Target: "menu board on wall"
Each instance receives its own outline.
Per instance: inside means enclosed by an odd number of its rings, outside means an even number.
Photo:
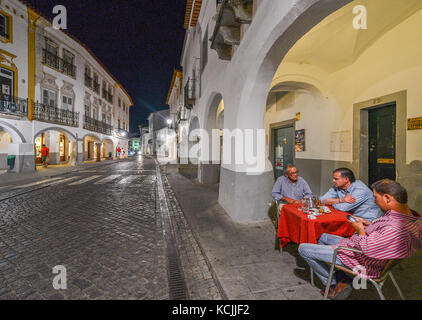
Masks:
[[[305,129],[300,129],[302,130],[296,130],[295,133],[295,151],[298,152],[304,152],[305,150]]]

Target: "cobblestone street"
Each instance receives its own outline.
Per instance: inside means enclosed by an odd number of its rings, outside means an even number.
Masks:
[[[163,234],[163,220],[158,201],[156,166],[154,159],[135,158],[131,160],[97,166],[92,169],[86,169],[39,181],[23,182],[13,188],[0,188],[0,299],[170,299],[166,258],[166,246]],[[173,229],[178,231],[176,240],[189,299],[222,299],[195,240],[192,235],[175,198],[167,199],[172,193],[171,188],[166,181],[164,187]],[[53,289],[53,267],[63,265],[67,272],[67,290],[57,290]]]

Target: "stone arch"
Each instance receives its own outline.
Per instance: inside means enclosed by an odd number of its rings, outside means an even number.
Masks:
[[[244,69],[246,70],[244,85],[241,91],[239,104],[236,120],[237,127],[242,128],[262,128],[262,121],[265,108],[255,108],[255,115],[251,117],[251,110],[249,106],[265,106],[265,104],[270,86],[276,71],[285,56],[295,43],[316,25],[329,15],[353,0],[299,0],[294,2],[284,17],[280,17],[279,21],[274,26],[271,31],[263,46],[258,49],[256,63]]]
[[[97,135],[93,133],[88,133],[84,135],[82,139],[83,161],[95,160],[100,161],[101,159],[101,150],[103,145],[102,143],[102,139]]]
[[[109,138],[105,137],[107,138],[103,138],[101,142],[102,153],[102,157],[104,158],[112,158],[115,149],[113,140]],[[111,152],[111,157],[109,155]]]
[[[14,142],[19,143],[25,143],[27,142],[24,136],[16,127],[12,125],[7,122],[0,120],[0,131],[4,130],[6,132],[11,136]]]
[[[77,140],[77,135],[74,134],[65,128],[59,127],[47,127],[49,128],[45,128],[39,131],[34,135],[34,139],[41,135],[43,133],[47,131],[56,131],[64,133],[69,137],[67,138],[72,138],[72,142],[76,142]]]
[[[247,163],[237,164],[233,161],[229,164],[223,164],[222,168],[219,195],[219,201],[222,206],[236,222],[267,219],[268,215],[265,204],[272,203],[271,192],[274,181],[272,164],[265,154],[266,138],[261,132],[265,129],[264,119],[269,91],[278,67],[294,44],[316,25],[331,14],[353,0],[296,0],[287,3],[280,1],[267,1],[262,3],[254,18],[258,21],[266,21],[266,23],[256,27],[252,24],[231,62],[231,68],[239,71],[228,75],[226,82],[232,84],[230,90],[236,94],[228,94],[224,101],[231,107],[225,111],[226,121],[226,127],[238,129],[242,131],[253,130],[256,135],[253,141],[256,151],[256,166]],[[230,157],[233,159],[235,155],[233,145]],[[249,194],[247,202],[243,199],[245,194]],[[258,151],[258,145],[260,150],[264,147],[264,152]]]

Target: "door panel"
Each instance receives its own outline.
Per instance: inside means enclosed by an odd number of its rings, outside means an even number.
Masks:
[[[274,169],[275,179],[283,175],[286,165],[290,163],[293,164],[294,156],[294,129],[292,126],[273,130],[274,131]]]
[[[396,180],[396,108],[395,104],[388,106],[374,109],[369,111],[369,184],[385,178]]]

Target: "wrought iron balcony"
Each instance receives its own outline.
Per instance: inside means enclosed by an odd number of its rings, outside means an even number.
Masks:
[[[86,115],[84,117],[84,122],[83,127],[84,129],[100,133],[107,135],[112,135],[113,129],[111,125],[101,121],[97,120]]]
[[[0,100],[0,113],[2,114],[13,115],[23,117],[27,116],[28,112],[28,100],[26,99],[22,99],[17,97],[13,97],[4,95],[3,96]]]
[[[75,112],[67,110],[60,109],[54,106],[49,106],[38,102],[34,104],[34,120],[45,122],[53,123],[67,126],[78,127],[79,125],[79,112]]]
[[[196,86],[195,79],[188,78],[184,88],[184,97],[185,107],[189,109],[191,109],[192,108],[194,103],[195,103],[196,97]]]
[[[72,77],[75,78],[76,72],[76,66],[71,63],[68,62],[56,55],[56,54],[52,53],[45,49],[43,49],[43,58],[42,63],[64,74]]]

